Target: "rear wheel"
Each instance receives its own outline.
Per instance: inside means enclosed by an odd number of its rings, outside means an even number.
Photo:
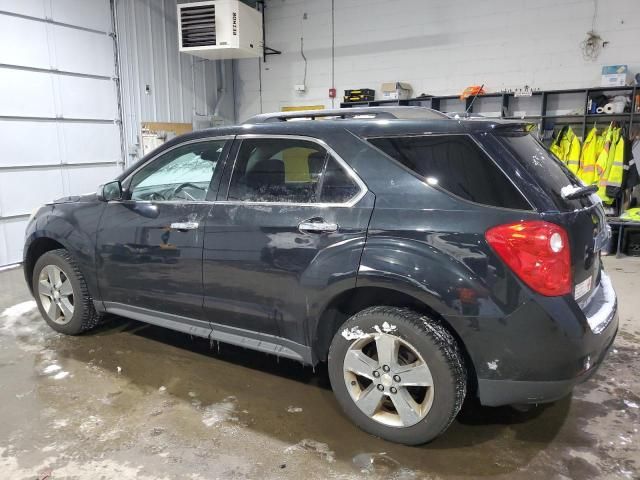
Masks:
[[[371,307],[351,317],[334,336],[329,353],[329,374],[334,392],[345,413],[363,430],[391,441],[412,445],[428,442],[446,430],[461,408],[466,392],[466,369],[455,339],[439,322],[407,309],[388,307]]]
[[[95,309],[85,281],[76,263],[65,249],[57,249],[44,254],[36,261],[32,278],[34,295],[41,314],[50,327],[59,332],[72,335],[81,333],[94,327],[99,323],[100,317]]]

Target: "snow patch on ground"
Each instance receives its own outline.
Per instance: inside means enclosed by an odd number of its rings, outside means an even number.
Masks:
[[[202,417],[202,423],[208,427],[210,427],[228,420],[238,420],[234,415],[236,408],[236,398],[232,396],[226,398],[221,402],[207,406],[204,410]]]
[[[61,368],[60,366],[56,364],[54,364],[47,366],[43,371],[43,373],[48,375],[49,374],[57,372],[62,369]]]
[[[0,315],[0,317],[6,317],[10,318],[17,317],[21,316],[29,312],[37,307],[35,300],[30,300],[12,306],[5,309]]]
[[[309,439],[304,439],[299,442],[284,449],[284,452],[288,454],[294,452],[311,452],[319,454],[321,458],[330,463],[335,463],[335,452],[329,449],[328,444]]]
[[[66,378],[69,374],[69,372],[65,371],[61,371],[52,377],[52,378],[56,380],[60,380]]]
[[[627,400],[624,400],[624,404],[629,408],[633,408],[636,409],[640,408],[640,406],[635,402]]]
[[[287,412],[290,413],[299,413],[303,411],[304,410],[300,407],[289,406],[287,409]]]

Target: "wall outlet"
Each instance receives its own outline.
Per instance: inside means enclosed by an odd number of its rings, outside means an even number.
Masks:
[[[305,92],[306,90],[306,86],[303,84],[296,84],[298,85],[294,85],[294,90],[297,92]]]

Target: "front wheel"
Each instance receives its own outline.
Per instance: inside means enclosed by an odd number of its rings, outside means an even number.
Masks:
[[[465,398],[467,378],[464,362],[455,339],[439,322],[408,309],[389,307],[370,307],[353,316],[341,327],[332,340],[328,361],[331,384],[338,401],[347,415],[363,430],[387,440],[410,445],[422,444],[435,438],[445,431],[459,411]]]
[[[100,317],[95,309],[84,278],[75,261],[65,249],[59,249],[44,253],[36,262],[32,279],[33,291],[40,313],[50,327],[59,332],[70,335],[77,335],[94,327],[99,323]]]

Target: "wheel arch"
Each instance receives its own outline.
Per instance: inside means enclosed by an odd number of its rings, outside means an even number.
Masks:
[[[468,391],[477,392],[477,376],[473,362],[464,342],[458,333],[442,314],[435,309],[424,299],[415,294],[384,286],[357,286],[337,294],[327,305],[318,319],[312,342],[313,357],[321,361],[326,361],[330,344],[335,334],[348,318],[360,311],[372,306],[387,306],[408,308],[438,321],[448,330],[455,339],[462,353],[468,373],[469,384]]]
[[[46,253],[53,250],[62,249],[68,250],[67,246],[55,239],[48,236],[41,236],[33,239],[27,246],[23,258],[23,268],[26,282],[31,293],[33,294],[33,284],[32,286],[33,271],[36,263],[39,258]]]

